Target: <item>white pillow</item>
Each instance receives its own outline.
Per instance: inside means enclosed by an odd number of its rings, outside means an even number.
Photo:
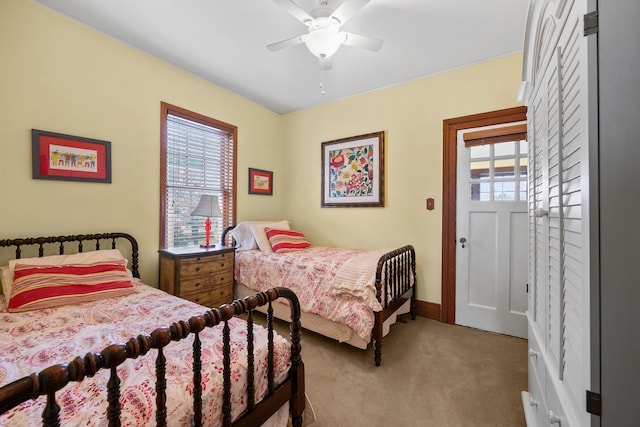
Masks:
[[[261,251],[268,252],[273,252],[270,242],[265,232],[265,228],[281,229],[288,230],[290,229],[289,223],[286,219],[282,221],[260,224],[251,224],[250,228],[257,243],[258,247]]]
[[[56,265],[79,264],[90,264],[105,261],[126,259],[118,249],[108,249],[65,255],[55,255],[39,257],[14,259],[9,261],[8,266],[0,267],[0,280],[2,283],[2,289],[8,307],[12,287],[15,268],[15,264],[36,265]]]
[[[267,224],[273,221],[242,221],[235,226],[231,231],[231,235],[235,241],[237,250],[244,250],[257,249],[258,247],[257,243],[250,228],[251,224]]]
[[[12,278],[11,274],[9,270],[9,265],[0,267],[0,279],[2,286],[2,291],[5,297],[5,300],[8,306],[8,304],[12,286]]]

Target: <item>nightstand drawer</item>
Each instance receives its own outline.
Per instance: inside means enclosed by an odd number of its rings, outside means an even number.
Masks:
[[[180,295],[196,292],[204,292],[212,290],[212,289],[226,284],[233,285],[233,270],[229,269],[215,274],[209,274],[196,277],[191,277],[185,276],[180,283]]]
[[[183,298],[207,307],[212,308],[217,308],[221,305],[232,302],[233,296],[233,287],[227,286],[216,288],[209,292],[202,292],[180,296]]]
[[[231,303],[233,299],[235,248],[231,247],[221,247],[216,249],[184,248],[163,249],[159,251],[160,256],[159,287],[163,290],[177,296],[211,308],[215,308],[226,303]]]
[[[234,255],[232,252],[218,255],[202,257],[187,258],[180,260],[180,275],[183,277],[207,275],[213,273],[217,273],[223,270],[233,270]]]

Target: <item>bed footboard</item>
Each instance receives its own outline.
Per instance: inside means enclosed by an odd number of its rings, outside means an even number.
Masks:
[[[156,368],[156,421],[158,426],[167,426],[167,412],[165,371],[166,359],[163,349],[172,341],[180,341],[193,333],[193,388],[194,426],[202,425],[201,347],[199,332],[223,323],[223,426],[250,426],[262,424],[289,400],[292,425],[302,426],[302,413],[305,407],[304,388],[304,366],[301,358],[300,329],[300,307],[296,295],[288,288],[274,288],[210,310],[186,320],[174,323],[165,328],[158,328],[149,335],[139,335],[130,339],[124,344],[114,344],[105,348],[99,353],[88,353],[83,357],[77,357],[67,364],[57,364],[0,388],[0,415],[28,400],[46,396],[47,401],[42,417],[44,426],[60,426],[60,407],[56,401],[56,393],[72,381],[80,382],[102,369],[109,369],[111,374],[107,387],[108,408],[106,415],[110,425],[120,425],[120,381],[116,368],[127,360],[144,356],[150,349],[157,349]],[[247,408],[244,415],[232,424],[231,419],[231,378],[229,328],[227,322],[230,318],[246,313],[247,319],[248,372],[247,387]],[[272,301],[282,297],[288,299],[291,310],[290,334],[291,352],[291,367],[287,379],[281,384],[274,383],[274,358]],[[253,325],[252,310],[259,306],[268,305],[268,379],[268,395],[260,402],[255,402],[254,387]]]
[[[415,251],[412,245],[406,245],[383,255],[378,261],[375,280],[376,296],[383,309],[375,313],[375,321],[373,333],[374,347],[374,357],[376,366],[380,366],[381,362],[383,329],[383,322],[410,299],[410,314],[414,321],[416,317],[416,284]]]

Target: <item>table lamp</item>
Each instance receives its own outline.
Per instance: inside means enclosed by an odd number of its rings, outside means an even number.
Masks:
[[[201,216],[206,217],[205,226],[205,245],[201,244],[200,247],[208,249],[215,247],[215,244],[210,244],[211,222],[211,217],[222,217],[222,213],[219,207],[217,196],[209,195],[201,195],[198,205],[192,213],[193,216]]]

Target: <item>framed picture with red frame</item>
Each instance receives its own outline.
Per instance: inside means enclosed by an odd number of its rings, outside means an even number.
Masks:
[[[273,172],[259,169],[249,168],[249,186],[248,190],[249,194],[273,195]]]
[[[32,129],[32,170],[34,179],[66,180],[111,183],[111,142]]]

